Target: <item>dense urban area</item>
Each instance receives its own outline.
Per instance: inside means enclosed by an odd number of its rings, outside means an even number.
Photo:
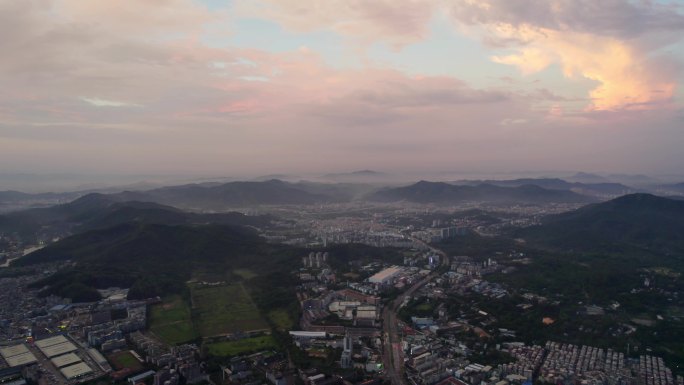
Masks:
[[[125,224],[110,222],[112,214],[94,216],[114,227],[93,226],[82,233],[74,223],[36,227],[36,231],[3,231],[0,235],[4,268],[0,270],[0,383],[11,385],[34,384],[155,384],[325,385],[374,384],[410,385],[521,384],[589,384],[684,385],[681,335],[683,310],[678,271],[667,266],[637,266],[619,282],[611,280],[633,265],[609,258],[590,268],[567,266],[567,254],[546,248],[532,248],[517,232],[538,227],[546,216],[583,210],[587,202],[566,200],[537,203],[472,201],[437,205],[423,202],[380,202],[368,200],[309,204],[274,204],[211,210],[182,206],[202,221],[187,228],[198,232],[225,212],[241,211],[240,218],[250,231],[229,242],[252,241],[233,256],[229,243],[216,246],[219,260],[185,261],[204,252],[211,240],[189,248],[178,263],[175,258],[179,234],[168,240],[158,227],[176,219],[141,220],[140,241],[131,243],[132,262],[121,257],[128,232],[109,244],[104,241],[110,234],[131,231]],[[106,195],[90,194],[56,206],[45,203],[28,211],[73,208],[86,202],[87,210],[142,209],[121,199],[98,206]],[[158,259],[142,262],[153,248],[161,248]],[[160,205],[152,208],[176,214],[187,212]],[[113,256],[103,262],[94,262],[98,252]],[[124,273],[144,265],[130,280]],[[585,256],[578,256],[577,265],[589,266]],[[610,270],[597,278],[593,274],[599,269]]]

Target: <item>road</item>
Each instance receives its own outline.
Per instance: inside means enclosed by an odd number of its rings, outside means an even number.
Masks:
[[[406,297],[413,295],[413,293],[439,275],[438,271],[434,271],[412,286],[393,301],[386,305],[383,310],[383,362],[386,374],[393,385],[407,385],[404,374],[404,370],[403,351],[399,334],[397,318],[397,312]],[[441,258],[442,266],[448,266],[449,263],[447,255],[442,251],[424,243],[416,239],[412,239],[416,242],[422,243],[426,246],[434,253],[439,254]]]

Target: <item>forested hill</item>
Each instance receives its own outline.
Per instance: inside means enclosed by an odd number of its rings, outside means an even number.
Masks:
[[[268,244],[252,230],[244,227],[220,225],[188,226],[172,226],[156,224],[129,223],[106,229],[86,232],[72,236],[26,256],[15,262],[18,266],[61,260],[71,260],[75,265],[38,284],[48,286],[48,292],[79,300],[93,299],[97,294],[94,289],[112,286],[131,287],[130,298],[142,298],[181,291],[185,282],[191,278],[196,271],[229,271],[242,267],[253,267],[261,272],[287,269],[302,255],[302,251],[287,246]],[[227,272],[225,279],[231,278]]]
[[[121,196],[92,193],[68,203],[45,208],[31,209],[0,215],[0,232],[11,233],[17,233],[25,239],[30,240],[37,237],[50,238],[57,236],[63,236],[94,229],[101,229],[130,222],[151,223],[182,225],[207,223],[256,226],[261,227],[267,226],[273,218],[269,216],[246,216],[237,212],[232,212],[216,214],[206,214],[186,212],[173,207],[152,202],[126,201]]]
[[[582,251],[605,251],[629,248],[642,249],[663,254],[680,254],[684,252],[684,201],[665,198],[647,194],[630,194],[605,202],[586,206],[577,210],[545,218],[542,225],[524,229],[518,232],[517,236],[532,242],[551,247]]]

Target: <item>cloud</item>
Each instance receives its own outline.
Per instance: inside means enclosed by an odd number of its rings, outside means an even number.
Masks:
[[[308,32],[320,30],[331,30],[346,36],[350,36],[369,43],[379,41],[398,47],[425,39],[428,34],[428,24],[439,5],[439,1],[421,0],[376,0],[370,1],[358,0],[237,0],[234,7],[241,16],[264,18],[275,21],[290,30],[298,32]]]
[[[546,30],[577,32],[623,39],[630,39],[661,32],[674,33],[684,30],[684,15],[680,14],[681,7],[676,4],[662,4],[650,1],[600,0],[550,0],[546,1],[518,0],[459,0],[449,3],[452,15],[461,22],[474,25],[506,25],[520,30],[531,26]]]
[[[450,9],[454,18],[460,23],[484,30],[485,41],[496,47],[505,48],[512,52],[491,57],[494,62],[518,67],[525,76],[539,72],[554,64],[559,64],[564,75],[570,78],[578,76],[595,81],[598,85],[588,94],[592,101],[590,108],[594,110],[647,109],[671,105],[676,86],[676,77],[672,60],[662,57],[654,57],[654,52],[663,46],[679,41],[684,31],[684,17],[675,6],[648,2],[636,3],[615,0],[597,1],[555,0],[540,2],[528,0],[463,0],[454,2]]]
[[[266,172],[376,167],[381,168],[522,167],[566,163],[580,169],[604,146],[613,146],[614,162],[628,161],[640,143],[614,144],[615,137],[626,133],[651,142],[649,149],[682,143],[679,114],[673,119],[669,111],[658,114],[647,109],[663,106],[671,96],[675,68],[652,54],[655,44],[668,44],[666,37],[656,39],[646,30],[631,35],[617,27],[560,29],[558,21],[547,25],[520,17],[518,21],[497,22],[498,18],[488,14],[471,19],[470,28],[502,43],[493,54],[499,62],[533,73],[558,64],[567,76],[594,79],[596,85],[590,100],[595,109],[616,110],[625,108],[639,111],[578,113],[567,104],[584,102],[543,84],[533,86],[518,80],[507,82],[504,89],[475,86],[452,76],[416,76],[388,67],[368,64],[357,67],[331,66],[302,38],[301,49],[270,51],[262,47],[207,46],[208,25],[229,25],[236,15],[210,13],[200,4],[183,0],[125,2],[126,9],[113,9],[110,2],[63,0],[0,1],[0,35],[13,37],[0,40],[0,137],[0,163],[11,164],[32,154],[21,166],[30,169],[53,168],[118,172],[184,172],[200,170],[205,173]],[[383,42],[400,47],[425,38],[428,22],[444,3],[423,1],[393,2],[386,1],[304,2],[261,2],[264,9],[250,10],[282,23],[287,28],[300,31],[330,29],[357,42]],[[677,26],[670,21],[657,30],[664,34]],[[667,138],[652,134],[667,131]],[[641,129],[655,139],[638,134]],[[298,5],[307,9],[297,15]]]
[[[107,100],[102,99],[98,98],[93,98],[81,97],[81,101],[82,100],[87,103],[96,107],[141,107],[141,105],[133,103],[124,102]]]
[[[83,25],[93,29],[130,36],[138,36],[144,39],[179,37],[196,35],[204,31],[209,24],[221,22],[225,15],[224,11],[211,11],[200,3],[189,0],[126,0],[118,1],[96,0],[89,1],[73,0],[55,0],[51,8],[57,17],[63,18],[65,22],[77,25]],[[32,3],[36,0],[26,0]]]
[[[355,91],[351,96],[360,102],[373,104],[388,108],[417,107],[431,107],[450,106],[462,104],[484,104],[500,102],[505,100],[509,97],[502,92],[487,90],[478,90],[470,88],[460,81],[447,77],[432,77],[395,79],[390,80],[380,79],[376,81],[376,85],[369,89]]]

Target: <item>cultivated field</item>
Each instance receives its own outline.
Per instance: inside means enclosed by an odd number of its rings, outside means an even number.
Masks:
[[[164,299],[162,303],[152,306],[150,317],[150,331],[167,343],[172,345],[193,340],[198,336],[191,318],[191,312],[189,307],[185,301],[179,296],[172,296]]]
[[[248,269],[235,269],[234,268],[233,273],[238,276],[244,280],[248,280],[253,278],[257,276],[257,274],[252,271]]]
[[[226,341],[213,343],[206,345],[207,351],[210,354],[216,356],[233,356],[245,353],[253,352],[270,349],[274,349],[278,346],[272,336],[268,335],[260,336],[233,341]]]
[[[271,321],[275,328],[286,331],[293,327],[293,323],[290,317],[287,312],[283,309],[277,309],[269,312],[268,315],[269,320]]]
[[[240,332],[268,329],[269,326],[262,316],[246,290],[239,282],[234,284],[212,285],[191,284],[192,306],[193,317],[197,330],[202,337],[216,336]]]

